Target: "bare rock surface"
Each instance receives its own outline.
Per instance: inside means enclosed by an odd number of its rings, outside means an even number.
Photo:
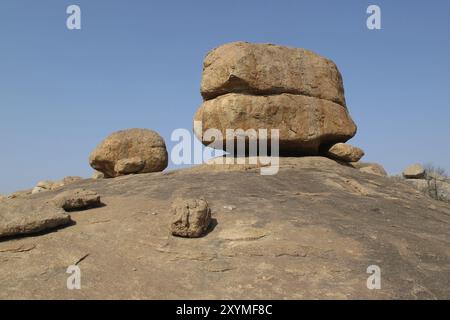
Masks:
[[[131,173],[144,173],[164,171],[168,164],[168,156],[165,143],[162,137],[154,131],[146,129],[129,129],[116,132],[112,134],[99,144],[91,154],[89,160],[91,166],[96,170],[104,173],[105,177],[115,177]]]
[[[388,176],[388,175],[386,171],[382,165],[377,163],[353,162],[355,163],[351,163],[352,166],[358,169],[362,172],[381,176]]]
[[[369,174],[322,157],[301,158],[282,158],[278,175],[262,176],[257,166],[205,165],[183,170],[123,176],[113,179],[85,180],[63,187],[63,191],[85,188],[101,194],[105,206],[71,215],[75,225],[36,236],[0,241],[0,298],[88,299],[370,299],[450,299],[450,205],[433,200],[402,180]],[[212,217],[218,224],[203,237],[190,239],[171,236],[167,227],[172,218],[171,205],[175,198],[198,198],[202,196],[208,201]],[[51,191],[0,202],[0,216],[4,216],[4,203],[14,203],[13,217],[55,197],[59,192]],[[67,290],[67,267],[76,262],[81,270],[81,290]],[[381,290],[367,290],[367,267],[375,264],[381,268]],[[231,212],[224,206],[235,206]]]

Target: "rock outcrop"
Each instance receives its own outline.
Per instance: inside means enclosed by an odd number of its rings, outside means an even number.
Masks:
[[[200,237],[206,233],[211,223],[211,210],[206,200],[202,198],[198,199],[186,199],[188,200],[179,199],[175,201],[172,208],[173,212],[173,217],[170,226],[170,230],[173,235],[182,237],[195,238]]]
[[[103,173],[107,178],[116,177],[121,175],[164,171],[168,164],[168,156],[165,143],[162,137],[154,131],[146,129],[130,129],[113,133],[102,142],[91,154],[89,160],[91,166],[96,170]]]
[[[240,170],[216,171],[209,165],[173,171],[169,174],[132,175],[124,179],[84,180],[62,189],[0,202],[0,216],[4,216],[3,203],[21,203],[9,218],[14,220],[21,213],[33,214],[25,208],[40,208],[39,202],[52,200],[59,192],[82,188],[98,192],[106,206],[71,216],[74,223],[69,227],[36,236],[0,240],[0,299],[252,299],[450,299],[450,264],[449,243],[450,205],[434,200],[409,185],[408,180],[371,175],[325,157],[281,157],[279,173],[270,177],[259,175],[259,169],[244,168]],[[207,200],[215,222],[204,237],[189,239],[170,236],[168,228],[174,216],[170,209],[175,198],[198,199],[203,196]],[[67,290],[67,267],[87,256],[79,265],[82,273],[82,290]],[[382,290],[368,290],[366,285],[368,277],[367,267],[375,264],[381,268]],[[67,220],[67,214],[58,215]],[[64,209],[52,208],[60,213]]]
[[[345,142],[354,136],[357,129],[346,107],[342,77],[335,64],[331,61],[308,50],[291,48],[269,44],[254,44],[243,42],[236,42],[223,45],[211,51],[205,58],[203,72],[201,90],[204,101],[193,120],[201,123],[201,128],[193,127],[197,136],[205,145],[211,144],[211,140],[203,134],[209,129],[218,129],[226,141],[226,129],[242,130],[255,129],[279,129],[280,155],[318,155],[321,146]],[[226,150],[226,144],[222,142],[222,147],[213,143],[212,147]]]

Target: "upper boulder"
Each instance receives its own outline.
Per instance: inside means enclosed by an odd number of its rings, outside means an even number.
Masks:
[[[208,100],[227,93],[246,93],[255,95],[288,93],[297,94],[328,100],[345,106],[344,88],[341,74],[334,62],[310,51],[303,49],[286,47],[270,44],[254,44],[246,42],[233,42],[221,46],[209,52],[204,61],[201,92],[204,99]]]
[[[165,143],[162,137],[154,131],[146,129],[129,129],[113,133],[102,142],[97,147],[91,154],[89,160],[91,167],[98,171],[103,173],[107,177],[115,177],[126,174],[156,172],[162,171],[168,166],[168,156]],[[135,165],[138,161],[140,165]]]

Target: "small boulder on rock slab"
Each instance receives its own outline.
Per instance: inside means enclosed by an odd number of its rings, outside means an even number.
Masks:
[[[375,163],[374,163],[354,162],[356,163],[351,163],[352,166],[362,172],[380,176],[388,176],[388,175],[384,168],[381,164]]]
[[[403,172],[403,174],[404,178],[409,179],[421,179],[425,178],[425,170],[423,166],[419,164],[413,164],[405,169]]]
[[[37,186],[33,188],[31,192],[31,194],[35,194],[40,193],[45,191],[49,191],[48,190],[42,187]]]
[[[71,223],[71,219],[70,215],[67,215],[63,209],[47,203],[37,203],[32,201],[20,199],[17,199],[13,201],[0,201],[0,238],[24,234],[30,234],[40,232],[62,226],[67,225]]]
[[[345,143],[337,143],[330,147],[326,153],[328,157],[338,160],[346,162],[356,162],[360,160],[364,155],[365,154],[363,150],[361,149]]]
[[[100,196],[95,192],[90,190],[80,189],[76,189],[74,190],[69,190],[61,193],[56,196],[51,202],[58,207],[62,208],[66,211],[78,211],[92,208],[101,206]]]
[[[170,228],[172,235],[182,237],[195,238],[203,236],[209,228],[211,221],[211,211],[206,200],[201,198],[199,199],[179,199],[175,201],[172,208],[173,212],[173,216]]]
[[[41,193],[39,192],[46,191],[55,190],[62,187],[82,180],[83,179],[82,177],[74,176],[67,176],[61,180],[57,181],[44,180],[37,183],[36,187],[32,190],[32,194]]]
[[[104,179],[105,177],[105,176],[102,172],[96,171],[92,174],[92,179],[96,180],[100,179]]]
[[[83,180],[83,178],[78,176],[69,176],[65,177],[62,181],[62,184],[65,185],[71,184],[79,181]]]
[[[56,182],[52,181],[44,180],[46,181],[39,181],[36,186],[36,188],[39,188],[45,190],[52,190],[55,186]]]

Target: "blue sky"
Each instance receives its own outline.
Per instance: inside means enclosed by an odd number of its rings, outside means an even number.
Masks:
[[[380,162],[392,174],[399,173],[408,164],[432,162],[450,171],[450,1],[376,1],[226,0],[165,1],[85,0],[72,1],[56,0],[1,0],[0,5],[0,194],[31,187],[41,180],[62,178],[68,175],[90,176],[92,172],[87,159],[94,146],[115,130],[138,127],[155,129],[165,138],[169,149],[173,146],[169,136],[175,128],[191,129],[193,116],[202,100],[199,91],[203,58],[209,50],[223,43],[240,40],[255,42],[267,42],[310,49],[335,61],[343,75],[349,109],[358,127],[358,135],[349,142],[366,150],[364,161]],[[70,31],[66,28],[66,7],[72,4],[80,5],[82,12],[82,30]],[[378,4],[382,11],[382,30],[371,31],[366,28],[366,10],[369,4]]]

